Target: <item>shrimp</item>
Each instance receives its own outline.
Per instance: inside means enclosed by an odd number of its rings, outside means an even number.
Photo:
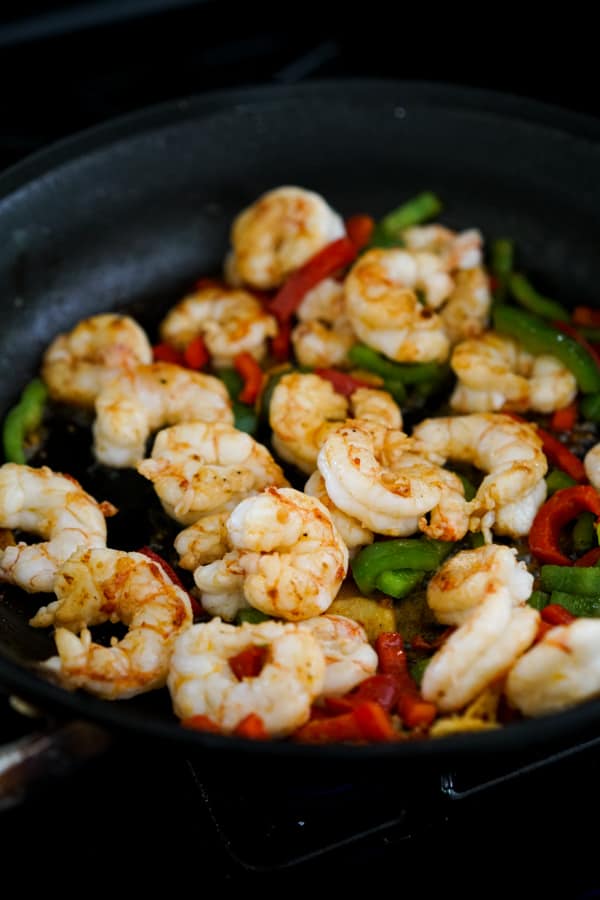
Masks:
[[[488,276],[480,266],[463,271],[459,271],[453,276],[455,285],[447,301],[441,309],[440,314],[444,327],[452,345],[460,341],[478,336],[485,331],[489,323],[491,303],[491,296]]]
[[[219,726],[223,733],[231,734],[242,720],[252,713],[259,716],[268,735],[274,738],[287,736],[308,720],[312,703],[321,691],[325,678],[325,658],[316,638],[310,633],[293,624],[269,621],[258,624],[245,623],[237,628],[216,618],[209,622],[195,625],[181,634],[176,643],[167,682],[175,713],[182,721],[198,715],[206,716]],[[238,678],[228,661],[247,649],[258,646],[264,650],[264,662],[258,675]]]
[[[319,451],[329,433],[345,420],[350,410],[354,411],[355,417],[375,422],[390,427],[400,427],[402,422],[401,412],[391,395],[385,391],[368,388],[360,388],[353,392],[349,401],[335,390],[329,381],[314,374],[291,373],[283,376],[275,387],[271,400],[269,414],[273,448],[280,457],[310,475],[315,469]]]
[[[413,288],[419,286],[418,269],[412,256],[404,250],[390,249],[373,249],[362,255],[349,272],[344,282],[347,315],[357,336],[369,346],[381,352],[391,359],[401,362],[443,361],[447,358],[450,345],[442,320],[430,307],[421,305]]]
[[[451,357],[451,366],[459,380],[450,399],[451,407],[460,412],[480,412],[504,409],[550,413],[571,403],[577,392],[577,383],[572,373],[557,359],[548,355],[533,356],[525,352],[515,340],[489,331],[481,337],[461,342],[455,348]]]
[[[109,549],[80,549],[58,569],[54,586],[57,600],[39,610],[29,624],[39,627],[55,626],[54,636],[59,656],[46,661],[46,666],[57,673],[65,686],[72,689],[81,688],[104,699],[124,699],[165,685],[175,638],[192,624],[193,618],[189,596],[166,575],[161,566],[143,554]],[[88,628],[108,621],[126,624],[129,630],[122,640],[112,639],[110,648],[93,642]]]
[[[345,362],[349,350],[356,340],[353,330],[345,313],[343,284],[332,278],[326,278],[305,295],[297,311],[299,323],[292,331],[291,337],[295,355],[301,365],[311,367],[326,367],[338,365]]]
[[[345,234],[344,224],[341,218],[319,194],[294,186],[281,186],[263,194],[250,206],[238,214],[233,223],[231,234],[233,256],[228,265],[245,284],[261,289],[271,289],[280,286],[290,274],[299,268],[329,243]]]
[[[519,605],[527,601],[531,594],[534,580],[524,562],[517,560],[516,550],[502,545],[490,544],[474,549],[461,551],[446,561],[430,580],[427,587],[427,602],[440,623],[448,625],[463,625],[477,606],[484,602],[487,596],[495,591],[498,585],[505,585],[514,605]]]
[[[404,466],[399,462],[404,447],[410,448],[410,440],[400,432],[391,431],[377,425],[357,420],[349,420],[329,435],[318,455],[318,468],[325,481],[327,493],[335,505],[345,513],[357,519],[361,525],[376,533],[399,536],[414,533],[418,528],[419,519],[439,504],[445,487],[445,480],[440,474],[441,468],[416,455],[407,456]],[[387,445],[394,440],[398,446],[392,454],[395,458],[390,467]]]
[[[597,443],[587,451],[583,461],[585,472],[590,482],[596,490],[600,490],[600,443]]]
[[[480,485],[474,498],[468,503],[470,531],[482,530],[489,542],[489,530],[494,526],[496,532],[517,537],[528,533],[538,508],[545,498],[545,484],[543,480],[548,467],[541,440],[534,426],[516,421],[505,415],[494,413],[482,413],[462,416],[431,418],[420,423],[413,430],[415,445],[427,457],[443,465],[447,459],[470,463],[488,473]]]
[[[246,291],[213,284],[202,287],[186,297],[170,310],[159,326],[159,332],[162,339],[181,351],[198,335],[202,335],[214,366],[219,367],[231,366],[236,355],[242,352],[248,352],[260,362],[264,357],[267,349],[267,339],[277,334],[277,324],[275,318],[264,311],[259,300]]]
[[[284,486],[288,484],[279,465],[275,462],[268,450],[249,435],[227,424],[220,423],[190,422],[169,427],[160,431],[155,439],[151,457],[137,464],[137,471],[152,482],[163,507],[169,516],[182,524],[191,525],[203,516],[218,512],[223,508],[232,509],[234,505],[246,496],[269,485]]]
[[[104,386],[122,371],[128,371],[140,364],[150,364],[153,357],[151,345],[143,329],[130,316],[108,313],[93,316],[80,321],[70,332],[58,335],[51,343],[43,355],[41,375],[47,386],[50,397],[57,401],[92,409],[97,396]]]
[[[310,496],[316,497],[328,510],[335,526],[351,554],[359,548],[373,542],[374,536],[372,531],[362,526],[359,520],[346,514],[336,507],[327,493],[324,478],[317,469],[310,477],[304,487],[304,492]]]
[[[225,555],[229,549],[226,526],[229,510],[202,516],[198,521],[178,533],[174,541],[174,547],[179,556],[179,566],[184,569],[192,571],[201,565],[207,564],[219,559]]]
[[[483,237],[478,229],[469,229],[458,233],[436,223],[430,225],[410,227],[402,232],[403,241],[406,247],[413,251],[426,251],[434,254],[441,258],[447,271],[462,270],[471,270],[481,265]]]
[[[140,366],[112,381],[101,391],[96,400],[96,418],[93,425],[94,453],[99,462],[113,467],[134,467],[144,458],[146,442],[152,431],[183,421],[219,422],[233,424],[233,416],[229,396],[224,383],[214,376],[188,370],[171,363],[158,362],[147,366]]]
[[[326,611],[340,588],[348,570],[348,550],[332,521],[329,512],[318,500],[292,488],[269,487],[259,494],[241,501],[232,512],[227,522],[228,537],[232,551],[220,560],[194,570],[194,580],[200,590],[203,606],[214,613],[215,607],[211,602],[211,595],[242,593],[247,604],[267,614],[293,621],[309,618]]]
[[[341,696],[375,673],[378,665],[378,655],[368,641],[364,627],[354,620],[342,615],[325,614],[307,619],[298,623],[298,627],[311,633],[317,640],[324,654],[326,666],[325,679],[320,696]]]
[[[569,625],[554,627],[547,632],[542,639],[524,654],[511,669],[506,680],[505,692],[508,702],[526,716],[537,716],[557,712],[586,700],[600,695],[600,620],[580,617]]]
[[[457,630],[453,632],[431,659],[425,670],[420,689],[425,700],[435,703],[441,712],[452,712],[462,708],[480,694],[492,682],[504,676],[535,639],[540,616],[538,611],[526,605],[514,606],[510,590],[498,581],[488,586],[486,597],[474,610]]]
[[[109,503],[99,503],[81,487],[74,478],[53,471],[45,466],[37,468],[11,463],[6,463],[0,467],[0,528],[18,529],[41,536],[44,541],[29,545],[23,541],[0,548],[0,580],[17,585],[29,593],[52,592],[57,569],[78,548],[105,547],[107,535],[105,517],[114,514],[117,510]]]

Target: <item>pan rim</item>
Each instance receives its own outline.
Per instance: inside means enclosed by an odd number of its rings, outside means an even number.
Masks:
[[[168,101],[114,118],[55,142],[7,169],[0,176],[0,211],[3,199],[62,165],[104,149],[119,141],[138,138],[143,133],[224,112],[236,105],[255,107],[259,104],[339,95],[342,90],[350,102],[379,90],[423,106],[466,111],[528,124],[531,128],[562,133],[571,140],[589,142],[600,149],[600,120],[556,106],[511,94],[440,82],[366,78],[316,80],[293,85],[254,85],[242,88],[230,88]],[[479,733],[469,732],[443,738],[387,744],[313,746],[276,741],[262,743],[202,733],[182,728],[178,722],[146,717],[144,713],[79,692],[68,692],[0,654],[0,680],[14,692],[32,700],[47,703],[49,708],[92,720],[113,729],[158,738],[191,750],[227,750],[285,758],[326,759],[352,761],[365,758],[402,759],[427,762],[499,753],[522,752],[524,747],[539,748],[565,739],[565,735],[577,735],[599,723],[600,699],[538,719],[528,719],[505,728]]]

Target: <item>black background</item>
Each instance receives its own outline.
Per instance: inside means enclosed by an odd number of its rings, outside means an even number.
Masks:
[[[457,83],[522,95],[599,117],[600,113],[594,29],[568,8],[526,23],[525,10],[495,5],[445,10],[404,8],[396,4],[243,3],[217,2],[6,4],[0,14],[0,75],[1,81],[0,170],[67,135],[144,106],[224,87],[323,78],[373,76]],[[411,839],[372,851],[322,859],[321,864],[289,873],[253,872],[232,860],[212,825],[184,760],[161,750],[119,737],[114,747],[76,772],[39,787],[28,800],[0,814],[0,838],[4,878],[14,874],[27,884],[59,884],[77,869],[87,868],[89,891],[99,879],[101,891],[136,885],[141,889],[165,878],[174,890],[199,892],[230,885],[348,891],[350,885],[366,880],[370,894],[416,892],[423,896],[529,896],[586,898],[600,895],[596,827],[599,800],[597,753],[589,752],[468,803],[458,812],[433,812]],[[1,700],[0,736],[6,740],[26,729]],[[275,770],[260,775],[265,801],[277,786],[297,777],[297,773]],[[25,847],[30,862],[24,869],[20,860]],[[213,775],[213,760],[206,762],[208,782]],[[252,815],[244,826],[253,831]]]

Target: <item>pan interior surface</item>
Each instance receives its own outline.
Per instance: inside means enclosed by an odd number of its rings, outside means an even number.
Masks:
[[[234,92],[167,105],[100,128],[50,149],[0,178],[0,221],[4,238],[0,250],[0,296],[3,324],[0,340],[0,411],[3,415],[38,368],[43,351],[54,336],[88,315],[109,310],[129,310],[152,334],[165,311],[200,277],[219,272],[228,246],[230,224],[239,211],[267,189],[291,183],[320,192],[342,216],[365,212],[378,217],[420,191],[433,190],[445,203],[440,220],[453,229],[479,228],[487,241],[506,236],[515,239],[521,267],[544,292],[570,304],[596,305],[600,271],[597,237],[600,230],[600,125],[515,99],[445,86],[353,81]],[[180,729],[163,695],[111,703],[63,690],[38,677],[28,666],[52,652],[52,640],[26,623],[37,607],[33,598],[12,596],[0,606],[0,678],[12,688],[50,705],[121,728],[201,747],[241,744]],[[538,746],[593,728],[598,721],[600,704],[592,701],[564,714],[521,723],[492,733],[389,746],[314,748],[280,744],[252,748],[250,753],[434,757]],[[141,493],[134,508],[143,511],[146,498]]]

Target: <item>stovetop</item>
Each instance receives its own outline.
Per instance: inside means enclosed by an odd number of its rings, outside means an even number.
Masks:
[[[423,896],[496,896],[504,889],[516,897],[600,898],[594,815],[600,801],[600,753],[595,742],[504,768],[499,761],[479,771],[447,772],[416,780],[406,771],[358,772],[356,779],[326,777],[278,766],[256,778],[242,759],[235,771],[212,758],[190,759],[126,736],[91,735],[77,723],[57,722],[0,694],[0,747],[38,734],[42,745],[47,727],[63,729],[65,747],[81,749],[76,765],[57,754],[50,777],[34,780],[28,791],[10,796],[0,814],[3,874],[25,874],[29,884],[62,883],[78,863],[86,868],[89,885],[99,878],[107,885],[150,885],[160,876],[202,889],[211,884],[322,889],[332,883],[341,892],[367,881],[375,891],[417,891]],[[17,14],[0,13],[0,73],[4,83],[0,137],[0,170],[59,139],[142,106],[225,87],[292,82],[313,78],[371,76],[454,82],[516,93],[600,116],[591,52],[586,54],[586,36],[564,34],[560,64],[550,64],[556,50],[546,37],[494,20],[494,46],[487,26],[461,49],[442,26],[413,20],[408,27],[388,27],[389,7],[372,5],[360,15],[310,2],[276,16],[272,3],[237,3],[202,0],[126,0],[116,3],[21,3]],[[565,77],[577,59],[577,82]],[[21,860],[24,846],[31,862],[24,871]],[[542,65],[531,54],[542,43]]]

